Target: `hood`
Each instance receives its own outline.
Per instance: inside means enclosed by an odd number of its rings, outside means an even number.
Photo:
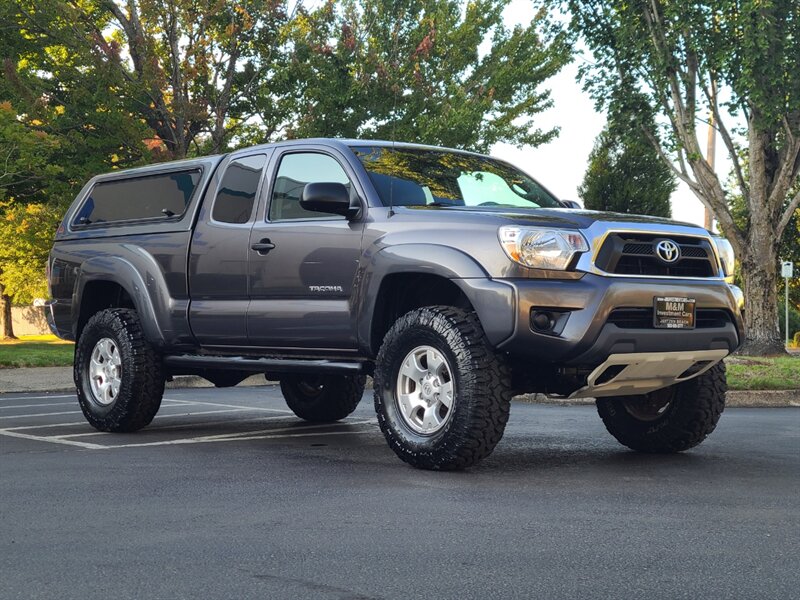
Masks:
[[[404,207],[413,210],[423,210],[444,211],[465,214],[475,217],[483,215],[520,225],[565,227],[566,228],[587,229],[596,222],[672,225],[701,229],[705,231],[702,227],[691,223],[677,221],[661,217],[643,215],[562,208],[535,208],[485,207],[437,206],[410,206]]]

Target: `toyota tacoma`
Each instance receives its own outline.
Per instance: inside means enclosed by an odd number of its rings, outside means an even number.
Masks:
[[[744,336],[738,289],[731,285],[734,259],[730,244],[700,227],[660,218],[584,211],[557,199],[533,178],[504,161],[470,152],[404,143],[319,139],[260,145],[231,153],[114,172],[92,178],[78,195],[59,227],[48,265],[50,294],[47,317],[56,336],[76,341],[74,371],[79,403],[90,425],[104,432],[131,432],[147,426],[158,412],[166,380],[177,375],[200,375],[219,387],[233,386],[256,372],[278,381],[287,404],[299,418],[325,423],[346,418],[362,399],[367,375],[372,375],[378,423],[390,447],[403,461],[427,470],[466,468],[490,454],[502,437],[514,394],[537,392],[565,398],[593,397],[606,428],[622,444],[642,452],[679,452],[699,444],[713,431],[724,407],[726,386],[723,358],[736,349]]]

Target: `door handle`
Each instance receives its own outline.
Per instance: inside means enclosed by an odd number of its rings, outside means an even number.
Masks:
[[[266,238],[261,240],[257,243],[251,244],[251,249],[257,252],[261,255],[265,255],[270,251],[275,248],[275,244],[271,243],[270,239]]]

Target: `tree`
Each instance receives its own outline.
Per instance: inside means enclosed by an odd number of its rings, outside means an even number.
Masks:
[[[22,26],[24,7],[16,3],[1,3],[0,14],[3,35],[0,39],[0,53],[4,74],[0,79],[0,160],[3,166],[0,175],[0,293],[2,300],[0,323],[3,335],[13,335],[10,319],[11,300],[28,303],[32,297],[46,295],[44,269],[52,238],[61,215],[88,178],[97,173],[141,162],[150,156],[142,140],[147,136],[145,127],[126,110],[115,87],[116,78],[86,47],[61,44],[61,36],[47,37],[41,33],[40,26],[57,33],[67,26],[58,15],[42,9],[35,15],[37,20],[33,30]]]
[[[670,198],[677,185],[674,176],[655,151],[647,138],[636,128],[625,127],[611,119],[598,137],[589,158],[589,166],[578,192],[587,209],[667,217],[671,216]]]
[[[151,131],[151,148],[163,150],[164,159],[186,158],[192,148],[197,153],[224,151],[239,127],[255,114],[250,98],[258,88],[266,86],[274,70],[274,61],[283,55],[276,51],[276,39],[287,18],[285,3],[278,0],[129,0],[122,2],[115,0],[20,0],[16,17],[19,25],[46,45],[57,45],[72,53],[91,57],[94,67],[105,72],[104,83],[110,83],[131,113],[140,117]],[[255,43],[270,50],[257,54]]]
[[[800,170],[800,71],[796,62],[800,51],[800,4],[794,0],[709,0],[687,3],[662,0],[564,0],[561,4],[570,8],[572,30],[581,35],[596,59],[582,69],[583,82],[599,104],[627,97],[634,91],[643,94],[652,110],[661,115],[663,128],[656,134],[649,135],[652,145],[677,176],[688,185],[705,206],[711,210],[739,256],[745,285],[747,333],[741,352],[758,355],[784,352],[778,329],[778,309],[776,291],[779,241],[800,202],[800,195],[789,195]],[[704,158],[697,136],[697,123],[710,113],[733,165],[736,185],[748,212],[745,225],[736,224],[721,178]],[[740,150],[746,145],[747,166],[740,159]]]
[[[18,121],[17,116],[9,102],[0,102],[0,211],[4,212],[8,207],[13,205],[13,197],[9,199],[9,192],[23,196],[35,194],[35,190],[50,178],[57,176],[60,170],[58,166],[50,164],[50,158],[58,149],[58,142],[43,132],[30,130],[22,123]],[[14,265],[3,259],[3,255],[11,249],[17,247],[18,233],[10,227],[9,215],[4,219],[0,216],[0,339],[15,338],[11,317],[12,297],[18,293],[10,281],[16,275]],[[22,262],[26,264],[31,264],[27,256]],[[37,281],[41,282],[42,278],[38,276]]]
[[[478,0],[467,3],[449,0],[347,0],[340,2],[329,1],[313,11],[301,10],[288,29],[295,85],[290,101],[300,108],[299,118],[288,128],[289,137],[334,136],[396,139],[484,150],[501,141],[522,145],[540,145],[556,136],[558,131],[537,129],[533,116],[553,105],[548,92],[539,87],[568,61],[572,52],[563,33],[553,32],[543,11],[528,26],[504,27],[502,14],[509,0]]]

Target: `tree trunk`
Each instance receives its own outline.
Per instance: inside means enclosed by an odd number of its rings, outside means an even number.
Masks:
[[[742,274],[744,279],[746,335],[744,344],[738,352],[744,355],[759,356],[784,354],[786,350],[780,332],[778,323],[779,313],[777,292],[778,274],[778,241],[774,231],[774,225],[761,213],[762,218],[756,218],[757,214],[752,215],[747,245],[741,258]]]
[[[12,305],[11,298],[3,293],[4,291],[4,286],[0,285],[0,339],[17,339],[13,332],[12,311],[11,313]]]

